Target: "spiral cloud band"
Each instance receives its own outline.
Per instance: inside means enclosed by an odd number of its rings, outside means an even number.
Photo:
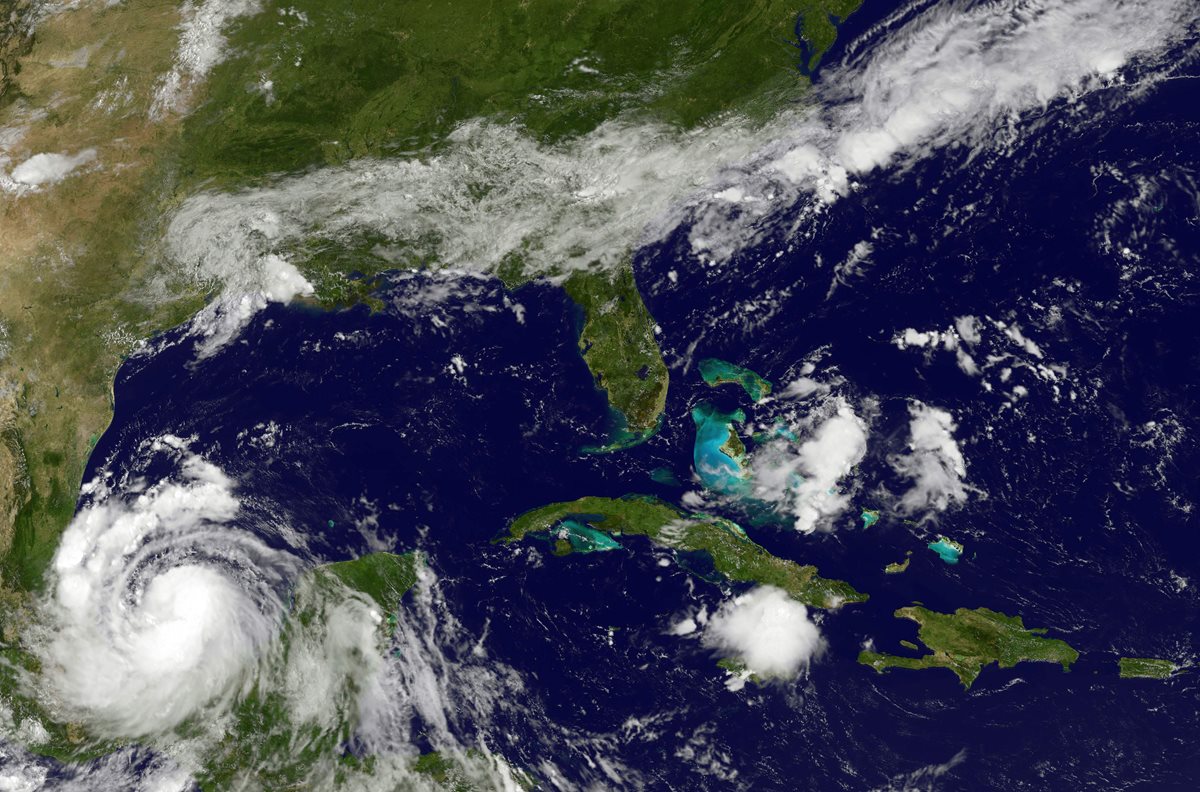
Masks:
[[[216,466],[189,451],[182,440],[168,435],[149,444],[152,452],[171,456],[182,471],[177,480],[163,480],[149,487],[137,481],[113,488],[100,477],[83,488],[93,501],[79,511],[62,538],[52,569],[49,628],[41,643],[45,681],[52,697],[98,736],[136,737],[169,731],[210,704],[230,701],[253,667],[258,650],[276,634],[281,608],[275,590],[287,558],[233,523],[240,511],[232,480]]]

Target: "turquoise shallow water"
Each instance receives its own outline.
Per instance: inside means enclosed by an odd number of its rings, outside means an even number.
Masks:
[[[929,544],[928,547],[939,555],[943,561],[951,565],[959,563],[961,555],[961,551],[948,543],[944,539],[940,539]]]
[[[576,520],[567,519],[562,521],[559,527],[554,533],[555,538],[564,538],[569,542],[573,551],[582,553],[608,551],[621,548],[621,544],[604,532],[595,529]]]
[[[659,467],[651,471],[650,478],[657,483],[662,484],[667,486],[678,487],[682,486],[679,480],[669,468],[663,467]]]
[[[738,383],[755,402],[760,401],[771,392],[771,384],[756,373],[748,369],[726,361],[713,358],[701,360],[698,366],[702,377],[708,385],[715,386],[726,383]]]
[[[740,409],[727,414],[706,403],[700,403],[691,412],[696,425],[693,459],[697,474],[705,487],[715,492],[732,495],[745,494],[748,488],[748,472],[742,467],[741,460],[729,456],[722,448],[729,439],[734,424],[745,421],[745,413]]]
[[[880,428],[858,476],[863,493],[891,481],[887,455],[906,452],[909,400],[939,405],[954,414],[969,466],[968,483],[990,497],[968,497],[945,527],[969,525],[974,562],[886,577],[883,564],[905,559],[911,532],[900,527],[806,537],[744,523],[772,551],[847,580],[872,596],[869,602],[819,616],[828,648],[809,676],[731,694],[707,646],[663,631],[668,620],[703,607],[712,613],[743,587],[697,586],[684,566],[658,566],[659,553],[644,538],[621,539],[628,549],[554,559],[492,541],[508,518],[581,495],[657,491],[639,472],[670,464],[682,479],[697,426],[680,426],[696,401],[719,396],[745,404],[736,385],[712,390],[673,368],[667,432],[624,453],[581,457],[578,444],[603,432],[605,406],[580,358],[563,297],[537,282],[503,295],[492,280],[429,307],[427,292],[445,285],[426,275],[398,276],[383,311],[323,313],[272,306],[250,323],[240,342],[194,361],[189,341],[125,360],[117,384],[114,424],[92,458],[158,481],[142,444],[165,433],[196,437],[195,446],[237,479],[248,523],[304,527],[305,563],[348,558],[368,550],[359,525],[379,504],[379,533],[399,552],[420,548],[436,571],[439,608],[426,617],[413,599],[400,614],[414,629],[428,627],[428,643],[405,644],[438,671],[453,735],[525,769],[556,761],[564,787],[889,789],[1200,789],[1193,746],[1197,693],[1187,674],[1162,683],[1117,678],[1116,654],[1186,657],[1197,633],[1192,591],[1173,586],[1167,571],[1200,580],[1200,551],[1192,532],[1180,531],[1179,501],[1198,502],[1196,368],[1200,302],[1190,284],[1200,233],[1190,175],[1200,168],[1200,80],[1170,79],[1155,90],[1128,74],[1148,96],[1154,90],[1175,92],[1079,131],[1087,112],[1126,90],[1117,82],[1038,109],[1029,143],[1004,135],[1004,154],[959,149],[865,181],[828,210],[795,253],[771,258],[777,244],[715,276],[674,243],[639,253],[633,260],[662,344],[672,362],[697,342],[701,352],[755,364],[782,383],[819,350],[856,399],[878,399]],[[948,672],[896,670],[880,675],[855,661],[864,635],[887,651],[913,636],[912,624],[892,614],[918,597],[940,610],[987,605],[1068,638],[1084,655],[1069,675],[1048,664],[988,668],[967,694]],[[1030,393],[1015,421],[995,419],[1005,399],[959,371],[952,360],[899,350],[885,341],[906,328],[946,328],[959,315],[1004,315],[1044,346],[1049,358],[1086,374],[1080,400],[1054,400],[1028,369]],[[813,256],[832,262],[884,229],[871,271],[831,292]],[[1169,465],[1157,467],[1166,449],[1137,428],[1170,414],[1183,434]],[[276,420],[284,432],[269,456],[238,434]],[[779,295],[754,328],[726,318],[765,295]],[[1109,254],[1091,233],[1111,218],[1114,244],[1128,243],[1140,262]],[[448,374],[444,362],[457,353],[473,363],[468,383]],[[480,711],[474,679],[496,680],[485,699],[508,703]],[[1009,339],[997,329],[979,345],[1013,355]],[[742,519],[751,506],[712,500],[712,509]],[[430,730],[417,716],[389,739]],[[429,332],[429,310],[460,319]],[[1171,55],[1178,69],[1196,76],[1198,59]],[[619,727],[648,723],[656,737],[648,740]],[[866,501],[896,522],[891,501]],[[525,324],[504,306],[517,298],[525,309]]]

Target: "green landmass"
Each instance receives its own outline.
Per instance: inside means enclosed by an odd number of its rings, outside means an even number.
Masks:
[[[910,641],[906,640],[902,640],[898,643],[903,647],[911,649],[915,651],[919,650],[918,645]]]
[[[733,677],[739,678],[745,682],[760,686],[766,681],[762,676],[757,673],[750,671],[742,660],[735,658],[721,658],[715,663],[718,667],[724,670]]]
[[[477,789],[489,788],[491,784],[481,785],[475,782],[459,760],[436,751],[420,755],[412,764],[412,770],[426,776],[438,784],[440,788],[457,792],[470,792]],[[513,782],[522,790],[533,790],[539,788],[535,778],[523,770],[506,767]],[[468,760],[479,760],[484,757],[480,752],[470,749],[467,753]]]
[[[161,253],[162,218],[195,190],[235,190],[268,182],[278,176],[365,157],[413,159],[436,153],[456,126],[475,117],[515,125],[546,146],[580,136],[617,117],[641,118],[686,131],[734,113],[751,120],[768,118],[806,89],[796,65],[801,56],[811,68],[837,36],[831,17],[845,18],[861,0],[758,0],[733,4],[715,0],[595,0],[463,0],[452,3],[357,0],[272,0],[226,26],[227,58],[187,91],[192,112],[155,112],[154,101],[175,60],[182,20],[179,0],[61,4],[45,15],[29,0],[15,0],[0,21],[0,127],[24,130],[13,156],[94,148],[101,167],[39,192],[5,200],[0,270],[0,573],[7,591],[36,591],[73,508],[88,454],[111,420],[113,373],[138,342],[191,317],[218,286],[177,277]],[[589,366],[636,438],[652,433],[668,380],[653,338],[653,322],[625,265],[615,276],[589,271],[567,286],[586,312],[582,340]],[[365,253],[379,239],[324,245],[296,258],[322,306],[370,302],[375,275],[397,264]],[[510,285],[521,282],[520,263],[498,274]],[[88,52],[86,66],[68,65],[82,51]]]
[[[702,553],[710,559],[716,572],[732,581],[778,586],[800,602],[820,608],[834,608],[842,604],[866,601],[867,595],[859,592],[846,582],[821,578],[815,566],[803,565],[774,556],[747,537],[742,529],[730,521],[704,514],[689,514],[653,497],[630,495],[620,498],[586,497],[570,502],[550,504],[522,514],[511,523],[508,535],[500,541],[519,541],[531,535],[550,534],[564,520],[576,521],[613,536],[644,536],[654,543],[681,553]]]
[[[183,18],[178,0],[45,5],[15,0],[0,21],[0,127],[23,134],[12,157],[96,148],[98,167],[51,188],[5,200],[0,212],[5,233],[0,253],[0,591],[5,633],[0,691],[15,717],[40,721],[51,737],[36,750],[70,760],[112,748],[94,743],[76,724],[60,725],[19,693],[21,676],[40,671],[18,647],[24,617],[74,508],[87,458],[112,418],[114,372],[139,342],[190,318],[221,286],[179,276],[162,254],[163,218],[195,190],[238,190],[290,174],[363,157],[412,159],[435,154],[458,123],[477,117],[513,124],[546,146],[581,135],[616,117],[632,115],[690,130],[732,113],[765,120],[804,89],[792,39],[798,13],[806,63],[812,67],[837,35],[829,16],[845,17],[861,0],[756,0],[747,3],[677,0],[648,4],[625,0],[464,0],[452,4],[355,0],[270,0],[226,30],[231,56],[203,81],[186,86],[192,112],[154,112],[155,96],[174,66]],[[591,271],[567,278],[566,289],[584,311],[580,350],[634,442],[654,432],[669,382],[648,314],[627,261],[614,275]],[[270,774],[272,788],[291,788],[297,771],[277,766],[285,745],[304,744],[301,762],[323,755],[340,738],[335,732],[303,733],[269,692],[254,691],[239,705],[236,728],[205,781],[206,788],[229,788],[239,760]],[[297,263],[316,288],[315,303],[329,307],[372,301],[375,276],[397,264],[365,253],[379,239],[298,250]],[[411,585],[412,569],[397,557],[369,557],[313,573],[304,585],[310,592],[347,586],[383,606]],[[303,622],[319,623],[319,608],[298,606],[281,642],[286,647]],[[516,261],[498,275],[511,287],[524,280]],[[85,66],[63,65],[87,51]]]
[[[293,607],[269,656],[271,662],[252,689],[235,705],[232,725],[210,755],[198,780],[201,790],[216,792],[241,788],[268,789],[307,789],[337,787],[351,772],[370,773],[371,757],[343,757],[341,747],[351,736],[357,723],[360,677],[370,669],[364,658],[339,658],[336,649],[322,649],[321,654],[328,662],[345,661],[339,672],[345,675],[329,700],[322,702],[333,714],[325,719],[297,719],[289,703],[289,683],[303,667],[301,653],[314,645],[336,647],[338,643],[328,637],[328,619],[348,596],[363,595],[388,615],[378,628],[378,642],[381,653],[393,634],[400,600],[417,581],[419,554],[374,553],[351,561],[332,563],[312,570],[295,587]]]
[[[637,289],[631,267],[625,265],[615,275],[599,271],[576,272],[563,283],[568,295],[583,310],[584,322],[579,339],[580,350],[599,387],[606,392],[611,406],[619,412],[624,426],[618,434],[617,446],[626,447],[649,437],[657,430],[665,404],[670,376],[654,337],[654,323]]]
[[[908,569],[911,562],[911,551],[908,551],[904,560],[900,562],[893,562],[886,565],[883,571],[888,574],[897,574],[905,572]]]
[[[711,387],[716,387],[727,384],[736,384],[743,388],[747,395],[756,402],[760,401],[768,396],[772,389],[772,384],[751,370],[725,361],[713,358],[708,358],[700,361],[698,365],[700,373],[705,383]]]
[[[418,757],[411,768],[416,772],[427,776],[442,787],[457,792],[471,792],[474,788],[462,770],[458,763],[438,752],[429,752]]]
[[[746,448],[744,443],[738,433],[734,424],[730,422],[729,429],[727,438],[720,448],[720,451],[726,456],[740,464],[745,460],[746,454]]]
[[[929,668],[947,668],[957,676],[965,688],[970,688],[984,666],[994,663],[1005,669],[1021,662],[1059,662],[1066,672],[1080,654],[1062,640],[1041,637],[1046,631],[1042,629],[1026,629],[1020,616],[1010,616],[984,608],[971,610],[960,608],[952,614],[938,613],[917,605],[898,609],[894,616],[914,621],[919,625],[918,640],[932,652],[917,658],[883,654],[872,651],[862,651],[857,660],[881,673],[890,668],[922,669]]]
[[[1119,673],[1121,678],[1139,678],[1166,679],[1171,677],[1179,668],[1171,661],[1162,659],[1144,658],[1134,658],[1120,657],[1119,662]]]
[[[866,529],[878,522],[880,518],[880,513],[876,510],[863,509],[860,516],[863,522],[863,528]]]
[[[317,576],[331,576],[337,579],[345,586],[368,596],[381,608],[389,611],[395,609],[400,599],[416,582],[419,559],[415,553],[400,555],[384,552],[379,552],[362,556],[357,559],[327,564],[316,569],[313,574]]]
[[[208,80],[208,101],[187,120],[182,166],[189,181],[241,186],[272,175],[364,157],[405,157],[440,145],[457,125],[477,117],[517,123],[542,142],[553,143],[588,133],[609,119],[633,113],[689,129],[730,111],[766,119],[804,87],[797,72],[796,22],[816,59],[832,44],[837,33],[827,16],[844,17],[857,8],[862,0],[761,0],[732,4],[718,0],[663,0],[655,4],[628,0],[460,0],[454,3],[376,2],[372,0],[280,0],[265,3],[261,12],[234,23],[227,35],[234,54],[214,69]],[[272,101],[246,87],[270,81]]]

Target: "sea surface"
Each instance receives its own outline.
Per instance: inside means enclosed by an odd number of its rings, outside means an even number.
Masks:
[[[1167,681],[1119,680],[1115,660],[1124,654],[1196,662],[1200,605],[1197,465],[1200,461],[1200,67],[1193,63],[1129,101],[1121,84],[1024,116],[1003,154],[949,149],[887,169],[795,232],[784,214],[763,243],[716,267],[687,255],[686,230],[636,255],[635,274],[656,320],[672,379],[662,431],[644,445],[611,454],[583,453],[607,430],[607,407],[577,351],[578,317],[559,288],[537,283],[508,292],[494,279],[394,272],[380,289],[384,311],[269,306],[231,344],[204,358],[184,327],[155,340],[121,367],[115,386],[115,419],[97,446],[84,480],[118,469],[156,481],[178,473],[144,454],[145,440],[173,434],[235,479],[247,530],[313,564],[348,559],[375,550],[423,550],[436,577],[438,674],[447,682],[446,729],[538,775],[548,760],[567,785],[634,789],[1197,789],[1200,773],[1195,737],[1200,695],[1195,667]],[[745,522],[737,503],[709,499],[767,548],[871,594],[866,603],[814,615],[827,648],[798,679],[730,691],[711,651],[696,637],[671,634],[672,624],[703,609],[714,612],[735,590],[641,538],[621,538],[621,550],[553,557],[545,543],[495,544],[511,519],[531,508],[587,495],[652,494],[676,504],[702,489],[692,470],[695,404],[758,410],[736,386],[709,389],[695,367],[706,356],[751,368],[780,388],[802,377],[805,364],[869,424],[868,453],[845,483],[852,505],[815,534],[799,534],[786,520]],[[915,601],[938,611],[982,607],[1020,616],[1082,652],[1069,674],[1048,663],[986,668],[969,692],[946,670],[876,672],[855,662],[864,644],[896,654],[917,629],[892,612]],[[913,401],[949,411],[966,464],[966,499],[929,515],[900,514],[894,506],[904,485],[891,460],[906,449]],[[907,329],[943,332],[967,315],[978,320],[981,338],[970,350],[982,374],[965,373],[954,351],[896,343]],[[948,565],[926,547],[942,533],[966,545],[958,564]],[[840,41],[853,41],[883,16],[869,8],[845,24]],[[882,571],[912,550],[912,564],[902,575]],[[872,250],[854,266],[842,266],[864,240]],[[879,509],[880,521],[864,530],[861,510]],[[764,420],[782,414],[779,404],[760,408]]]

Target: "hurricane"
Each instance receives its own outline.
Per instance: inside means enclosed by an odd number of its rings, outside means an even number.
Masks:
[[[178,476],[152,483],[111,474],[86,484],[83,493],[87,501],[66,531],[53,562],[45,630],[38,651],[44,665],[44,690],[68,717],[88,724],[99,738],[121,739],[164,734],[210,709],[222,712],[243,692],[261,651],[277,633],[283,612],[282,586],[298,567],[293,556],[270,547],[238,523],[241,512],[235,484],[220,468],[188,450],[186,441],[169,435],[147,442],[145,453],[165,457],[179,469]]]
[[[159,792],[308,790],[1196,788],[1185,735],[1197,708],[1197,564],[1191,535],[1200,449],[1195,366],[1200,183],[1195,117],[1200,8],[1194,0],[914,0],[886,8],[853,0],[690,2],[381,4],[346,0],[17,3],[0,39],[0,518],[0,634],[0,790],[132,789]]]

